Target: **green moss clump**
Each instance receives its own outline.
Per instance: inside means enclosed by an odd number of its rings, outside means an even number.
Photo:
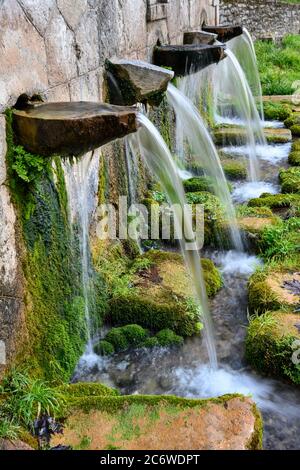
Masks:
[[[284,221],[280,219],[273,224],[265,227],[260,234],[259,247],[261,255],[267,260],[283,261],[289,259],[289,258],[294,259],[296,255],[300,252],[300,218],[293,217]]]
[[[279,174],[279,179],[281,184],[281,188],[283,193],[299,193],[300,195],[300,168],[294,167],[296,168],[290,168],[286,170],[281,170]]]
[[[292,125],[290,129],[292,133],[292,135],[296,137],[300,137],[300,124],[296,124]]]
[[[284,122],[284,123],[286,127],[291,129],[293,127],[291,126],[298,125],[299,127],[300,123],[300,113],[292,113]]]
[[[99,355],[102,356],[108,356],[114,354],[115,350],[113,344],[105,340],[100,340],[94,347],[94,352]]]
[[[270,208],[274,211],[283,209],[287,209],[293,213],[293,215],[300,215],[300,196],[296,194],[278,194],[274,195],[265,193],[258,198],[251,199],[248,203],[248,207],[266,207]]]
[[[141,346],[143,347],[150,348],[158,347],[159,346],[159,342],[157,337],[155,336],[153,336],[146,339]]]
[[[265,119],[270,120],[276,120],[283,121],[287,119],[290,115],[292,112],[291,106],[285,103],[281,103],[269,101],[265,101],[263,104],[264,108],[264,115]]]
[[[66,384],[62,385],[56,388],[57,391],[65,397],[65,399],[85,397],[102,396],[118,396],[119,392],[115,389],[109,387],[105,385],[98,383],[78,382],[80,383]]]
[[[159,345],[163,347],[183,344],[183,339],[182,337],[175,334],[172,330],[168,329],[163,329],[165,330],[162,330],[156,334],[156,338],[158,342]]]
[[[273,217],[273,213],[271,209],[268,207],[263,207],[265,206],[259,207],[251,207],[243,205],[241,205],[236,208],[238,218],[239,217],[247,217],[264,218]]]
[[[129,348],[129,343],[122,329],[123,328],[112,328],[107,335],[106,334],[105,340],[113,345],[114,349],[118,352]]]
[[[200,177],[194,177],[187,180],[183,182],[184,188],[187,193],[199,192],[204,191],[213,192],[213,182],[212,178],[207,177],[203,176],[198,176]]]
[[[226,240],[226,234],[224,233],[225,229],[223,223],[225,219],[224,209],[221,204],[218,198],[208,192],[197,192],[193,193],[187,193],[186,196],[187,202],[190,204],[199,204],[204,206],[204,244],[207,246],[212,245],[217,246],[225,240]]]
[[[208,259],[202,259],[201,261],[206,288],[207,293],[208,297],[212,297],[216,295],[216,294],[221,288],[223,284],[223,282],[221,274],[212,261]]]
[[[300,319],[299,315],[276,312],[267,312],[259,317],[256,316],[251,319],[247,334],[246,345],[246,357],[249,363],[258,370],[262,372],[287,379],[298,385],[300,384],[300,366],[295,364],[292,360],[293,354],[295,350],[293,347],[295,340],[299,340],[300,337],[295,326],[295,321]]]
[[[286,295],[286,291],[283,286],[285,280],[290,280],[299,268],[299,256],[295,255],[293,259],[284,263],[272,263],[259,270],[251,276],[248,283],[249,299],[249,311],[254,314],[262,314],[268,311],[274,311],[278,310],[285,311],[291,311],[297,307],[297,300],[296,296],[292,297]]]
[[[232,160],[228,161],[227,159],[227,161],[223,161],[222,164],[224,172],[227,177],[228,178],[232,180],[237,180],[246,179],[247,177],[247,170],[244,164],[238,161]]]
[[[300,151],[298,152],[291,152],[289,155],[288,159],[288,163],[293,166],[300,166]]]

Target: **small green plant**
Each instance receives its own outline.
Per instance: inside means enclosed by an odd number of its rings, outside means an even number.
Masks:
[[[14,160],[12,164],[12,168],[20,179],[27,183],[34,181],[40,173],[44,172],[45,166],[50,165],[44,157],[38,155],[34,155],[28,152],[21,146],[14,146]]]
[[[62,410],[63,404],[63,399],[59,393],[42,380],[30,377],[27,371],[22,371],[14,368],[4,379],[1,388],[1,393],[4,399],[2,406],[2,411],[9,420],[15,419],[18,424],[30,428],[34,419],[44,413],[54,416]]]
[[[168,329],[163,329],[165,330],[162,330],[156,334],[156,337],[160,346],[162,346],[167,347],[165,346],[179,345],[183,344],[183,338],[180,336],[175,334],[172,330]]]
[[[1,411],[0,414],[0,439],[5,439],[14,440],[18,438],[21,429],[19,425],[17,424],[13,418],[8,418],[5,416],[1,416]]]
[[[278,261],[283,260],[289,257],[293,257],[300,249],[300,218],[292,218],[286,221],[280,221],[276,224],[271,226],[266,226],[262,232],[259,245],[263,257],[268,260],[273,259]]]

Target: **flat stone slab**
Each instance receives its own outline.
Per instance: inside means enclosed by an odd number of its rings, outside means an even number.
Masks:
[[[74,448],[78,447],[83,438],[88,436],[86,450],[106,450],[112,441],[119,450],[232,450],[261,449],[261,440],[262,426],[260,416],[252,399],[240,396],[230,396],[207,400],[187,400],[169,396],[162,397],[133,395],[126,397],[100,397],[82,398],[75,400],[72,413],[65,423],[63,436],[53,436],[52,445],[62,444],[70,445]]]
[[[243,27],[240,25],[229,25],[209,26],[205,26],[207,25],[203,26],[203,31],[211,33],[217,34],[217,40],[223,43],[228,41],[243,34]]]
[[[158,105],[161,101],[169,83],[174,78],[174,72],[142,61],[141,60],[106,60],[105,66],[107,73],[107,79],[109,91],[109,100],[111,104],[126,105],[132,105],[137,103],[146,101],[151,105]]]
[[[32,106],[22,110],[13,110],[13,126],[17,142],[30,152],[47,156],[54,154],[64,156],[77,156],[100,147],[111,141],[125,136],[137,130],[136,108],[114,106],[106,104],[87,102],[60,102]]]
[[[262,97],[262,100],[265,102],[284,103],[297,105],[296,104],[298,103],[295,101],[298,101],[300,107],[300,105],[299,100],[300,102],[300,96],[298,100],[297,99],[295,96],[296,95],[274,95],[266,96],[266,95]]]
[[[199,30],[195,30],[197,31],[192,31],[184,32],[183,43],[186,45],[196,44],[213,45],[217,39],[218,35],[216,34],[203,31]]]
[[[153,61],[157,65],[171,68],[175,73],[176,76],[184,76],[201,70],[212,64],[216,63],[225,58],[225,50],[224,46],[216,45],[209,45],[198,44],[194,45],[173,45],[159,46],[154,49]]]
[[[214,131],[215,142],[219,145],[238,144],[245,142],[247,137],[246,129],[239,127],[225,127],[223,128],[219,128]],[[292,134],[289,129],[279,128],[271,129],[273,128],[265,128],[264,133],[268,143],[286,143],[292,141]]]

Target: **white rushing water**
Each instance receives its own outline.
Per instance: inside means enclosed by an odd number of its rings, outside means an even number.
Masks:
[[[137,135],[128,136],[133,146],[139,145],[140,150],[146,164],[160,183],[167,196],[169,203],[180,209],[174,211],[175,225],[181,226],[181,209],[186,203],[185,195],[183,186],[178,174],[177,169],[171,154],[167,146],[159,132],[147,117],[139,113],[138,118],[140,129]],[[186,243],[191,244],[190,240],[194,238],[191,222],[188,218],[184,218],[184,239],[180,240],[183,255],[187,267],[193,281],[196,299],[201,309],[205,340],[210,362],[210,367],[217,370],[217,356],[215,346],[212,323],[208,303],[206,291],[198,249],[196,243],[192,243],[192,249],[186,249]]]
[[[229,222],[230,235],[233,247],[241,251],[243,250],[243,245],[234,210],[228,186],[220,160],[216,148],[200,114],[191,101],[176,88],[169,84],[167,92],[168,101],[173,108],[178,119],[177,126],[181,127],[184,136],[188,141],[194,157],[200,164],[207,176],[211,177],[215,194],[218,196],[225,209],[227,218]]]
[[[255,256],[244,252],[239,252],[232,250],[224,252],[217,252],[212,254],[212,258],[215,263],[219,266],[222,273],[225,274],[240,274],[246,276],[250,276],[257,268],[263,264],[261,260]]]
[[[94,175],[98,174],[99,157],[89,153],[78,159],[66,160],[63,165],[66,182],[66,187],[68,195],[70,222],[71,227],[77,226],[77,231],[73,231],[73,236],[78,238],[80,250],[82,285],[82,291],[84,300],[85,316],[87,328],[88,339],[86,353],[88,354],[92,353],[92,345],[93,327],[90,308],[93,298],[92,271],[89,241],[89,227],[90,215],[94,205],[93,196],[96,191],[96,186],[97,182]]]
[[[292,143],[287,143],[285,144],[278,144],[262,146],[256,146],[256,152],[260,159],[268,162],[275,165],[287,159],[291,150]],[[234,155],[238,156],[242,156],[249,155],[249,148],[246,146],[229,146],[222,148],[222,152],[226,153],[226,154],[234,156]]]

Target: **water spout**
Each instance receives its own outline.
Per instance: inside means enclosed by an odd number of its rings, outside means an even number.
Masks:
[[[188,141],[193,152],[194,157],[199,161],[205,173],[212,178],[215,193],[219,198],[225,209],[227,218],[229,222],[229,228],[232,245],[239,251],[243,251],[243,245],[237,222],[235,213],[227,183],[216,148],[208,131],[198,111],[191,101],[172,85],[168,85],[168,98],[170,105],[174,108],[176,116],[179,120],[179,125]]]
[[[141,127],[137,135],[130,136],[131,145],[135,146],[139,145],[141,153],[148,167],[157,178],[166,194],[170,204],[182,208],[186,202],[185,195],[182,183],[178,175],[176,166],[169,150],[162,137],[155,127],[147,117],[142,114],[138,114],[138,121]],[[211,368],[217,369],[217,356],[215,346],[212,323],[208,305],[208,302],[199,253],[195,242],[193,249],[186,250],[186,243],[190,243],[193,238],[193,229],[188,218],[184,218],[184,238],[181,242],[182,253],[187,267],[193,281],[195,292],[195,296],[201,309],[203,324],[204,322],[204,335],[210,362]],[[176,226],[181,225],[181,215],[175,209],[174,214]]]

